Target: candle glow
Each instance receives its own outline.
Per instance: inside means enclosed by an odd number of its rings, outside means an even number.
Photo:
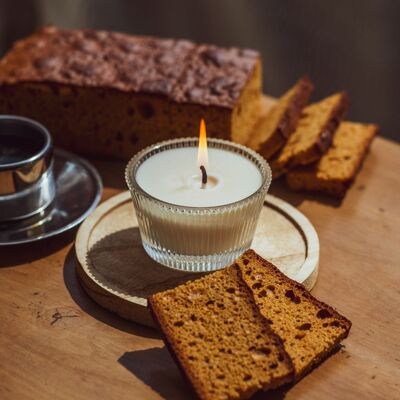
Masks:
[[[197,162],[199,169],[202,165],[206,170],[208,167],[208,155],[207,144],[206,127],[204,119],[201,119],[200,125],[199,136],[199,140],[198,153]]]

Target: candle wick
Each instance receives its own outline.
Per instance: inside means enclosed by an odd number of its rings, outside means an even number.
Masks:
[[[207,184],[208,176],[207,178],[207,173],[205,168],[202,164],[200,167],[200,169],[202,173],[202,183],[203,185]]]

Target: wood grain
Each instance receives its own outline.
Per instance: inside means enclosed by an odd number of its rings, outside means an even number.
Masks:
[[[162,266],[148,256],[142,246],[137,220],[129,191],[125,191],[101,204],[80,227],[76,237],[75,248],[78,261],[77,274],[84,289],[95,302],[129,320],[153,327],[154,323],[147,308],[147,299],[151,294],[173,288],[186,281],[195,279],[204,274],[196,273],[189,273]],[[317,280],[319,256],[319,241],[316,231],[306,217],[295,208],[282,200],[267,194],[258,223],[253,242],[251,247],[265,258],[271,261],[288,276],[302,283],[311,290]]]
[[[76,261],[72,247],[74,233],[33,245],[0,249],[0,396],[1,400],[38,399],[143,399],[147,400],[160,399],[188,400],[195,397],[185,383],[157,333],[152,330],[126,321],[102,309],[89,298],[78,283],[75,273]],[[257,395],[255,399],[358,399],[398,399],[400,391],[400,193],[399,189],[400,145],[378,138],[373,144],[363,168],[354,185],[341,203],[328,198],[289,192],[281,182],[273,182],[272,192],[299,208],[313,223],[320,237],[321,251],[319,278],[313,291],[314,295],[334,306],[353,322],[353,328],[343,348],[288,391]],[[123,163],[97,162],[105,184],[104,200],[124,189],[122,178]]]

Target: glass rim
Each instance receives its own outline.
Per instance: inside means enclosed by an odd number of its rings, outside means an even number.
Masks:
[[[219,148],[227,150],[232,149],[236,150],[235,153],[243,154],[247,154],[247,158],[255,163],[262,176],[262,181],[260,187],[254,192],[242,199],[229,203],[213,206],[188,206],[170,203],[153,196],[144,190],[138,183],[136,179],[135,173],[139,167],[147,158],[146,156],[151,156],[159,152],[175,148],[173,144],[182,144],[177,148],[194,147],[198,147],[199,137],[186,137],[175,139],[165,140],[149,146],[140,151],[130,159],[125,168],[125,179],[130,192],[134,191],[139,193],[143,196],[156,203],[162,207],[184,212],[195,212],[199,213],[223,209],[229,207],[239,206],[248,202],[262,193],[267,191],[272,181],[272,171],[267,161],[259,154],[255,151],[243,145],[228,140],[213,138],[207,138],[207,143],[210,148]]]

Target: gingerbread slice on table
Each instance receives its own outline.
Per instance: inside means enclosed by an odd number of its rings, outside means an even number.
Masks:
[[[343,197],[355,178],[366,155],[372,141],[378,132],[378,126],[373,124],[365,124],[350,122],[342,122],[334,138],[332,146],[324,156],[315,164],[305,167],[294,168],[287,173],[286,178],[289,187],[295,190],[302,190],[316,192],[323,192],[338,197]]]
[[[285,349],[292,361],[295,372],[295,379],[299,379],[314,366],[322,361],[349,333],[351,322],[331,307],[315,298],[303,285],[290,279],[271,263],[265,260],[252,250],[248,250],[236,261],[241,273],[241,276],[251,291],[255,302],[262,315],[266,318],[274,332],[282,339]]]
[[[254,303],[246,285],[242,280],[237,265],[225,269],[167,291],[155,294],[149,298],[149,307],[157,324],[164,335],[166,344],[184,374],[202,400],[221,399],[246,399],[258,390],[274,388],[293,379],[293,367],[280,339],[270,328],[268,323],[260,313]]]

